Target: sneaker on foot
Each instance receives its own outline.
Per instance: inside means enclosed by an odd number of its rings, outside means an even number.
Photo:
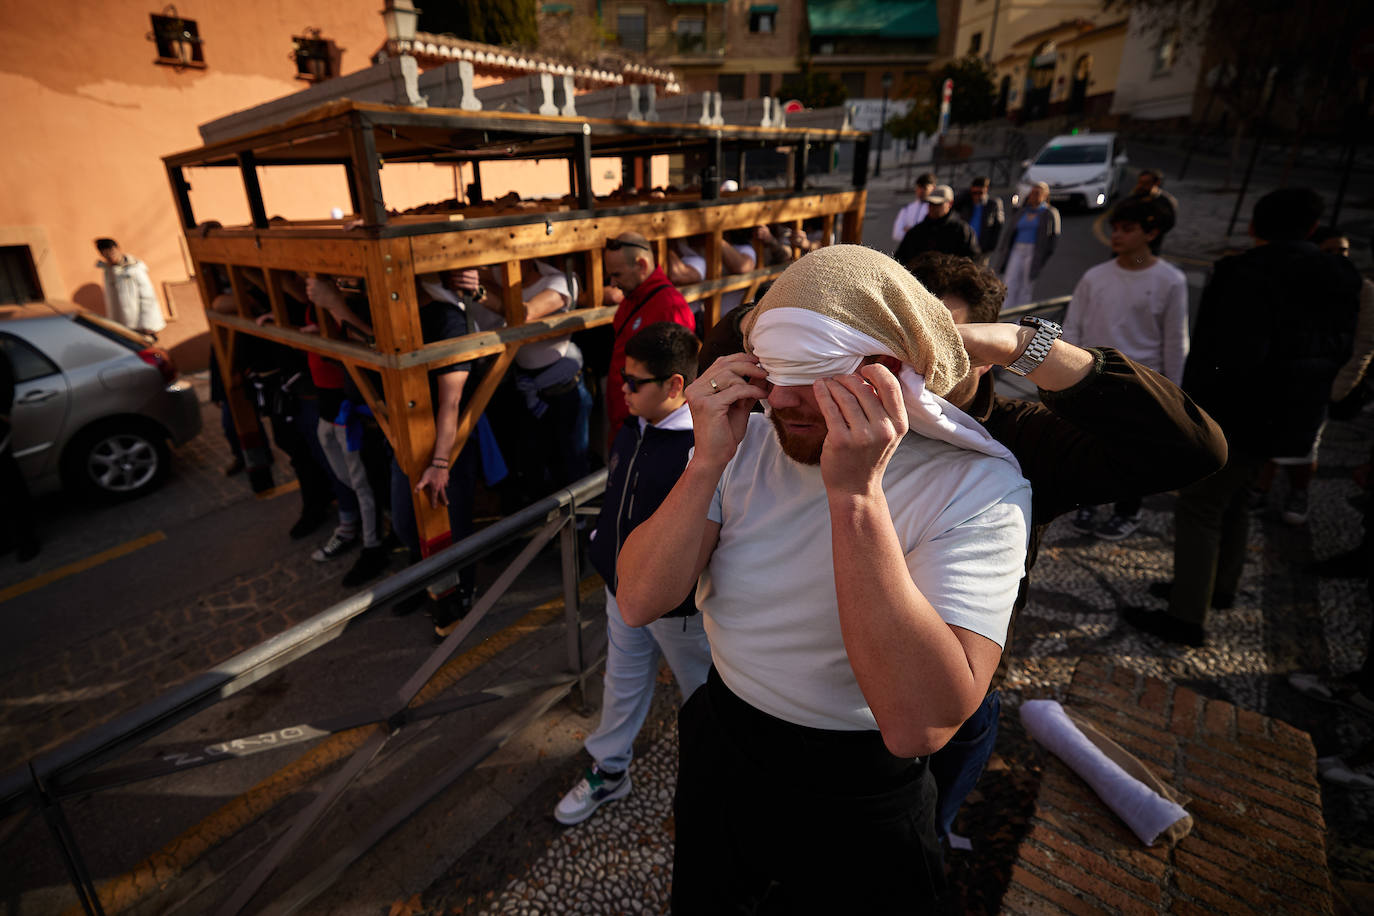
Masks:
[[[1137,629],[1167,641],[1195,647],[1205,646],[1205,633],[1202,626],[1178,619],[1164,612],[1160,612],[1138,607],[1128,607],[1123,609],[1122,616],[1125,621]]]
[[[1330,703],[1347,706],[1367,714],[1374,715],[1374,699],[1362,693],[1353,678],[1347,677],[1326,679],[1314,673],[1304,672],[1294,672],[1288,676],[1287,681],[1293,689],[1311,698]]]
[[[1071,525],[1077,531],[1084,534],[1092,534],[1096,527],[1096,508],[1091,506],[1080,507],[1075,513]]]
[[[1133,534],[1137,529],[1143,517],[1138,511],[1134,516],[1126,516],[1114,514],[1094,532],[1098,538],[1110,541],[1118,541],[1123,540]]]
[[[357,537],[342,538],[336,530],[322,547],[312,552],[312,559],[317,562],[329,562],[350,549],[358,543]]]
[[[390,561],[390,552],[381,546],[363,548],[353,567],[345,574],[340,583],[345,587],[352,587],[360,585],[378,576],[388,568]]]
[[[601,772],[597,764],[585,771],[583,778],[564,796],[557,806],[554,813],[556,820],[565,825],[577,824],[591,816],[598,807],[606,802],[621,798],[629,793],[631,785],[627,770],[616,774],[614,778]]]
[[[1337,756],[1317,758],[1318,774],[1325,780],[1352,788],[1367,789],[1374,789],[1374,764],[1352,765],[1349,761]]]
[[[1282,517],[1283,521],[1289,525],[1298,526],[1305,524],[1308,516],[1308,494],[1306,490],[1293,490],[1286,498],[1283,506]]]

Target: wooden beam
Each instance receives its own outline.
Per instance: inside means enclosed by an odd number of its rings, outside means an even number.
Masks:
[[[720,280],[722,272],[722,255],[721,250],[724,243],[721,232],[717,231],[706,234],[706,246],[704,254],[707,270],[705,280],[710,281]],[[712,329],[719,319],[723,293],[716,291],[703,301],[706,320],[706,330]]]
[[[191,185],[185,180],[182,167],[167,163],[166,168],[179,218],[183,229],[192,229],[196,225],[193,208],[190,199]]]
[[[341,233],[334,239],[294,237],[270,229],[260,235],[229,237],[217,234],[214,230],[205,238],[193,233],[187,237],[188,247],[195,261],[273,268],[296,271],[360,276],[364,275],[366,249],[361,243],[369,241],[364,235],[347,236]]]
[[[359,217],[368,225],[382,225],[386,223],[386,212],[379,176],[380,162],[376,148],[376,141],[372,126],[355,113],[348,129]]]
[[[579,204],[582,209],[589,210],[595,208],[596,200],[592,189],[591,172],[591,161],[592,155],[590,139],[590,128],[585,128],[583,133],[575,139],[573,161],[576,171],[576,193]]]
[[[863,191],[793,197],[782,200],[755,199],[682,210],[670,209],[646,214],[597,217],[506,226],[498,230],[465,228],[456,223],[451,231],[410,237],[416,272],[427,272],[489,265],[495,260],[494,251],[521,259],[553,257],[574,251],[590,251],[604,247],[605,240],[626,231],[638,231],[652,240],[677,238],[769,223],[803,220],[853,209]]]
[[[385,403],[373,384],[369,375],[365,373],[363,369],[353,363],[343,363],[344,367],[358,389],[372,413],[375,421],[389,443],[393,438],[389,424],[389,414]]]
[[[246,193],[253,225],[260,229],[266,229],[268,225],[268,219],[257,173],[256,159],[252,151],[240,152],[236,157]]]
[[[419,306],[409,240],[404,238],[392,238],[367,243],[367,266],[365,270],[373,331],[378,351],[388,354],[409,352],[424,345],[419,316]]]
[[[502,289],[503,312],[509,327],[517,327],[526,324],[526,311],[523,299],[521,264],[520,260],[509,260],[500,265]]]

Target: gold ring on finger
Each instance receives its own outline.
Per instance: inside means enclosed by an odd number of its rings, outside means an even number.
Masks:
[[[719,384],[717,380],[713,378],[709,381],[713,392],[719,392],[720,388]]]

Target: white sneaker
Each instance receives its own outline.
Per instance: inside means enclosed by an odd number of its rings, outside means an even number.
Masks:
[[[317,562],[327,562],[334,559],[356,545],[358,541],[356,537],[347,539],[341,538],[336,530],[325,545],[312,553],[312,559]]]
[[[613,782],[602,775],[598,766],[594,766],[585,771],[584,777],[560,800],[554,812],[556,820],[565,825],[577,824],[591,816],[598,807],[606,802],[621,798],[629,793],[631,786],[628,771],[621,773]]]
[[[1374,765],[1366,764],[1362,766],[1351,767],[1345,760],[1338,756],[1318,758],[1317,762],[1319,774],[1325,780],[1352,788],[1365,789],[1374,789]]]

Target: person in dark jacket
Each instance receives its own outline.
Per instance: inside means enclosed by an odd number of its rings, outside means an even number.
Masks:
[[[952,210],[971,227],[985,258],[996,249],[1005,221],[1005,212],[1001,199],[989,196],[990,179],[984,175],[973,179],[968,189],[955,196]]]
[[[602,803],[623,797],[630,791],[629,767],[633,743],[647,715],[655,686],[660,653],[666,658],[676,677],[684,702],[705,681],[711,662],[709,644],[693,596],[664,618],[641,628],[626,625],[616,603],[618,553],[631,531],[656,511],[684,470],[694,439],[684,388],[696,377],[697,337],[681,324],[665,321],[649,325],[626,341],[621,379],[623,396],[630,413],[617,432],[609,458],[605,498],[591,542],[590,559],[606,583],[608,645],[601,720],[584,744],[594,763],[554,809],[557,821],[571,825],[587,819]],[[696,558],[684,557],[681,562],[689,564]]]
[[[978,240],[971,227],[957,214],[952,211],[954,196],[951,186],[939,185],[925,198],[930,208],[925,218],[906,233],[893,256],[895,260],[904,265],[917,255],[927,251],[934,251],[976,259],[982,255]]]
[[[1222,426],[1231,448],[1227,465],[1217,474],[1182,490],[1176,505],[1175,580],[1152,585],[1151,594],[1168,599],[1167,613],[1129,607],[1123,614],[1129,623],[1162,639],[1194,646],[1204,645],[1208,607],[1227,608],[1234,602],[1245,559],[1248,523],[1247,488],[1269,457],[1307,454],[1323,421],[1334,378],[1351,351],[1362,279],[1348,259],[1324,252],[1308,240],[1320,218],[1324,201],[1308,188],[1286,188],[1268,193],[1256,203],[1249,229],[1257,244],[1246,252],[1219,259],[1201,299],[1182,386]]]

